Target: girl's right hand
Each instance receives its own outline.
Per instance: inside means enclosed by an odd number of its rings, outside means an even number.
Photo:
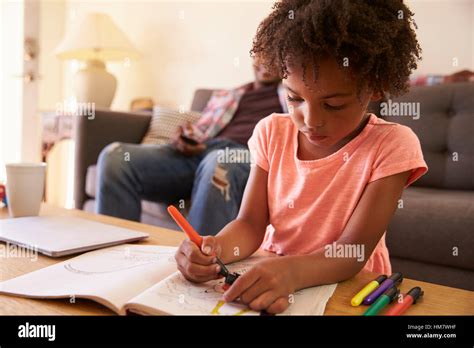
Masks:
[[[220,267],[216,262],[216,257],[220,255],[221,249],[215,237],[211,236],[204,236],[201,249],[194,243],[188,240],[184,240],[179,247],[175,255],[175,259],[179,270],[187,280],[199,283],[221,278],[222,276],[218,274],[220,271]]]

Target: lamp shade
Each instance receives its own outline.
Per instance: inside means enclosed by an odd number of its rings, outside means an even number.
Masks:
[[[61,59],[90,60],[110,61],[117,60],[121,60],[126,58],[137,59],[139,54],[127,37],[113,21],[108,15],[101,13],[88,13],[82,20],[79,25],[72,28],[67,33],[63,40],[55,50],[56,55]]]

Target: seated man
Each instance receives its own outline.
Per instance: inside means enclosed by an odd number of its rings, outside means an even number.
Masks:
[[[143,145],[120,143],[111,143],[101,152],[98,163],[97,213],[138,221],[141,219],[141,199],[171,204],[191,197],[191,207],[189,211],[188,218],[193,227],[203,235],[214,235],[229,222],[237,216],[250,169],[249,161],[237,161],[235,156],[227,161],[222,155],[230,150],[239,153],[247,150],[247,142],[259,120],[273,113],[286,111],[286,103],[278,74],[269,72],[255,60],[254,65],[255,81],[233,90],[214,93],[205,109],[201,118],[195,125],[188,125],[180,129],[171,145]],[[198,143],[194,145],[180,135],[191,136],[200,134]]]

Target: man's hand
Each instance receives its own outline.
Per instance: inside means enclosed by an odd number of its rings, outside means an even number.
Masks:
[[[238,278],[230,288],[224,293],[224,300],[228,302],[233,301],[240,297],[240,301],[256,311],[265,310],[269,313],[279,313],[284,311],[290,305],[290,297],[296,289],[296,282],[293,278],[294,273],[292,270],[291,258],[282,256],[284,257],[274,257],[262,261],[254,266],[248,271]]]
[[[193,145],[185,142],[181,137],[181,135],[185,135],[192,138],[193,134],[193,130],[189,122],[184,125],[185,126],[180,126],[177,131],[174,137],[173,136],[172,144],[175,148],[177,150],[183,154],[187,156],[192,156],[197,155],[201,153],[206,150],[206,144],[201,143],[196,145]]]

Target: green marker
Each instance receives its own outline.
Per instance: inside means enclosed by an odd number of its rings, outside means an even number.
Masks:
[[[395,287],[392,287],[389,289],[376,300],[376,302],[371,305],[363,315],[364,316],[374,316],[378,314],[386,305],[393,301],[394,298],[399,294],[399,290]]]

